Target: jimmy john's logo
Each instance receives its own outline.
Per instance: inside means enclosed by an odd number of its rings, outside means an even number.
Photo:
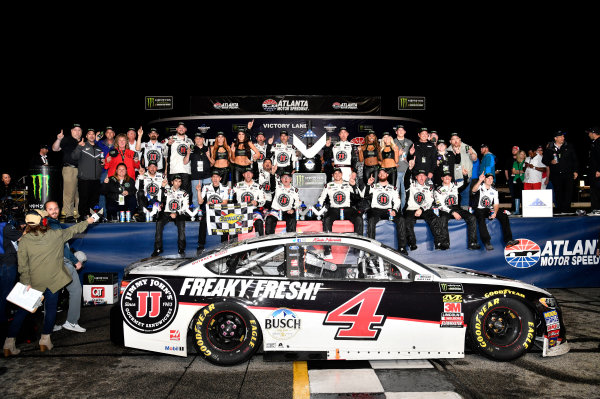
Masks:
[[[343,204],[346,200],[346,194],[342,191],[338,191],[333,195],[333,199],[335,203],[335,204],[339,205]]]
[[[285,194],[281,194],[277,199],[279,205],[283,207],[288,206],[291,200],[289,196]]]
[[[173,211],[171,212],[177,211],[180,209],[180,205],[179,201],[175,200],[173,200],[169,202],[168,207],[169,211]]]
[[[338,162],[342,162],[347,160],[348,156],[346,152],[344,151],[338,151],[336,155],[336,159]]]
[[[480,204],[482,207],[486,207],[486,208],[491,206],[492,204],[492,202],[490,198],[486,196],[483,196],[480,200]]]
[[[144,333],[153,333],[161,331],[169,326],[176,316],[178,308],[178,304],[175,291],[172,288],[165,280],[155,277],[143,277],[131,281],[125,290],[121,299],[121,309],[125,322],[134,330]]]
[[[420,205],[421,204],[424,202],[425,198],[425,196],[423,192],[418,192],[414,194],[413,198],[416,203]]]
[[[179,155],[183,157],[187,154],[188,149],[187,145],[183,144],[179,144],[181,145],[178,145],[176,150]]]
[[[377,203],[382,206],[387,206],[390,202],[390,198],[387,194],[383,193],[377,196]]]
[[[446,197],[445,201],[445,205],[449,207],[451,207],[458,204],[458,198],[454,195],[450,195]]]
[[[241,198],[241,202],[249,203],[255,200],[254,196],[252,192],[245,192],[239,197]]]
[[[148,162],[156,162],[158,163],[161,159],[161,155],[159,151],[155,150],[149,150],[147,153],[147,158]]]

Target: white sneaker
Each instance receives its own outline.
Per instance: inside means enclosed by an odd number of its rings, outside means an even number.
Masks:
[[[67,321],[61,326],[66,329],[77,332],[86,332],[86,329],[82,327],[76,323],[74,324]]]
[[[53,332],[56,332],[61,330],[62,329],[62,325],[55,325],[53,328]]]

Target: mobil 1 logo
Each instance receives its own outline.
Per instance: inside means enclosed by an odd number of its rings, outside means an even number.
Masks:
[[[121,300],[121,309],[124,320],[132,329],[144,333],[155,333],[161,331],[170,325],[177,313],[178,308],[178,304],[175,291],[172,288],[165,280],[155,277],[141,277],[130,282],[123,293]]]

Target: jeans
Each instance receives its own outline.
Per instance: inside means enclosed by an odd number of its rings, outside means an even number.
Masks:
[[[44,320],[42,334],[52,334],[56,317],[59,294],[60,290],[53,294],[48,288],[43,292],[44,298]],[[15,315],[7,333],[7,337],[12,338],[16,338],[27,315],[30,314],[27,310],[20,308]]]
[[[82,294],[82,287],[78,272],[74,265],[69,261],[65,257],[65,264],[70,273],[72,278],[72,282],[67,285],[66,288],[69,293],[69,303],[67,316],[66,320],[73,324],[77,324],[80,317],[81,302]]]
[[[6,314],[6,298],[14,286],[17,280],[17,264],[8,264],[2,263],[0,266],[0,323],[8,321]]]
[[[405,178],[406,171],[402,172],[398,171],[397,174],[397,181],[396,185],[398,188],[401,201],[401,205],[400,209],[401,213],[404,209],[406,198],[406,193],[404,183],[404,176]]]
[[[107,215],[106,202],[106,197],[104,194],[100,194],[99,197],[98,201],[98,205],[100,209],[104,209],[103,214],[105,216]],[[100,179],[100,183],[101,185],[106,177],[107,177],[108,171],[107,169],[103,169],[101,173]]]
[[[459,204],[462,208],[464,206],[468,207],[470,204],[470,190],[471,186],[470,184],[470,180],[468,180],[467,183],[463,187],[459,194],[460,202]],[[462,180],[458,179],[457,183],[461,181]]]

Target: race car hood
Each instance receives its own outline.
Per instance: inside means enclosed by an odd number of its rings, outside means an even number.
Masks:
[[[545,290],[530,284],[510,278],[470,269],[446,265],[432,264],[428,264],[427,266],[436,271],[443,280],[450,279],[459,279],[463,281],[466,279],[471,280],[475,283],[483,284],[487,283],[492,284],[510,285],[516,287],[527,289],[539,292],[549,296],[553,296]]]
[[[174,270],[183,263],[189,261],[189,259],[182,258],[178,256],[174,255],[172,256],[166,256],[143,259],[130,264],[124,270],[125,274],[133,272],[138,273],[149,273]]]

